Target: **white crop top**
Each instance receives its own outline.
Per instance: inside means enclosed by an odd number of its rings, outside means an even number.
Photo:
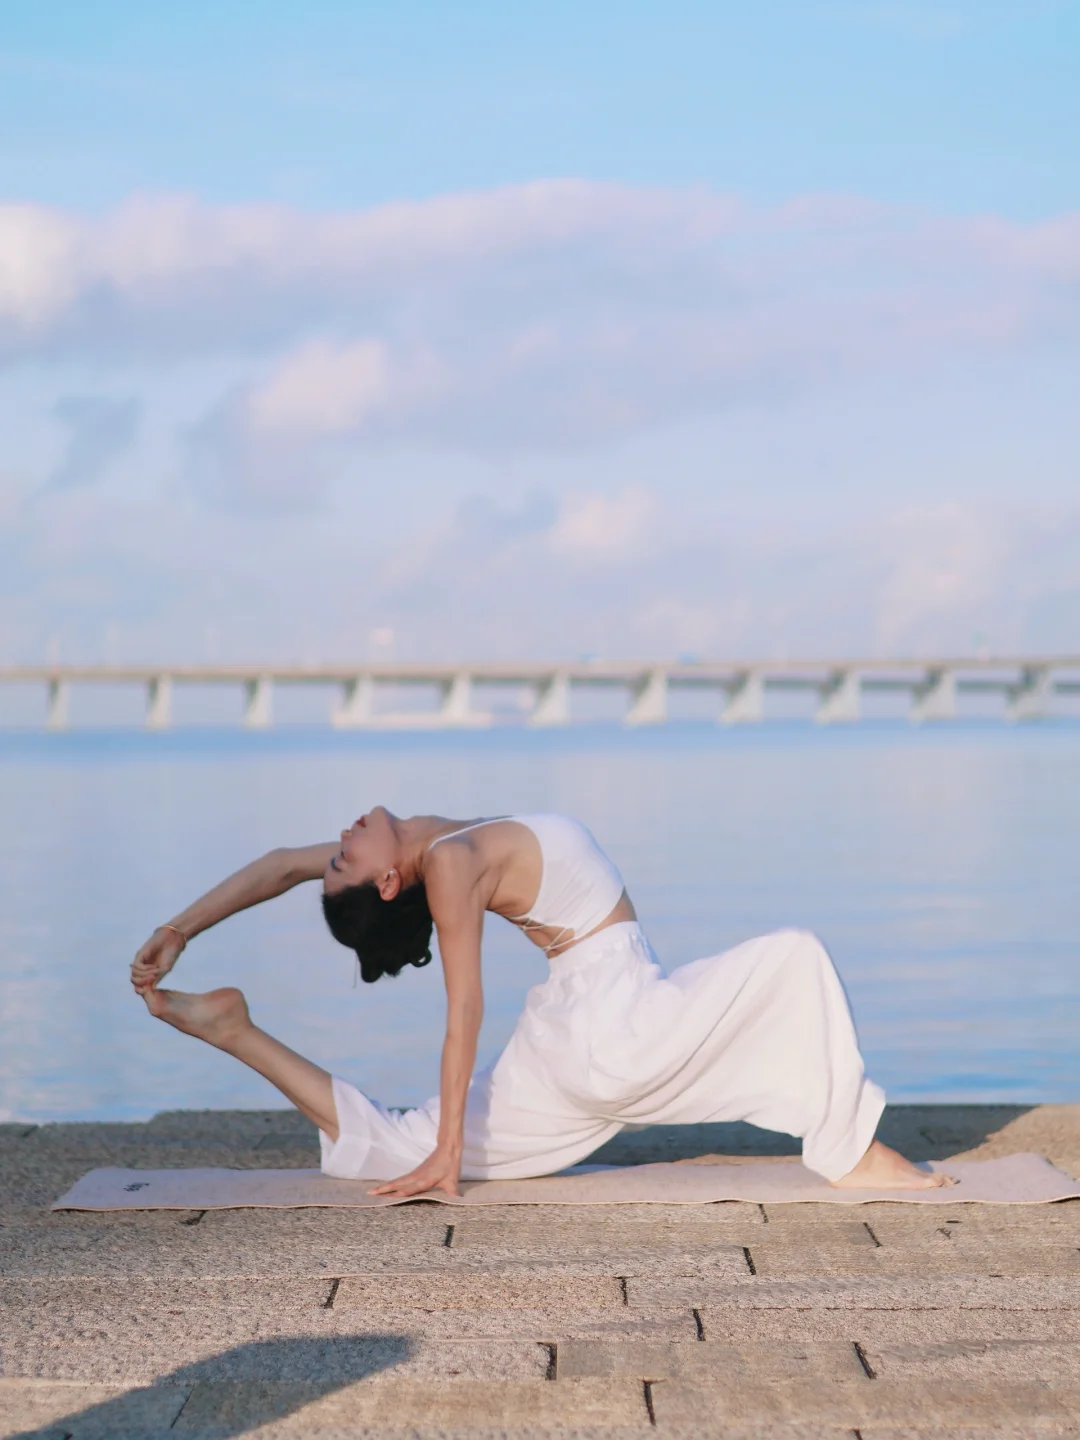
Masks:
[[[525,930],[548,928],[558,931],[556,939],[544,949],[548,953],[592,932],[607,919],[623,894],[624,882],[618,870],[603,852],[589,830],[579,822],[559,814],[510,815],[481,821],[440,837],[429,847],[480,827],[509,820],[531,829],[540,846],[542,865],[540,888],[529,915],[508,917]]]

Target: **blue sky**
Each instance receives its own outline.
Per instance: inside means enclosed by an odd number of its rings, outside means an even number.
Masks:
[[[70,658],[326,658],[367,654],[373,630],[393,629],[399,656],[864,652],[1080,647],[1080,487],[1076,385],[1080,315],[1080,103],[1075,82],[1080,6],[1075,0],[762,0],[752,4],[197,4],[55,3],[5,6],[0,35],[0,460],[0,663],[59,651]]]
[[[1074,203],[1080,110],[1076,80],[1080,8],[1064,0],[792,0],[632,3],[459,4],[257,3],[253,0],[148,7],[125,0],[55,0],[47,6],[7,4],[3,29],[0,182],[8,195],[97,209],[143,189],[191,191],[210,201],[271,200],[302,206],[350,207],[566,175],[645,186],[703,185],[769,202],[808,192],[838,192],[963,212],[983,210],[1029,218],[1054,214]]]

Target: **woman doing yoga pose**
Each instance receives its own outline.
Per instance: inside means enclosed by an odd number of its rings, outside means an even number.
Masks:
[[[430,815],[401,819],[378,806],[343,832],[339,843],[273,851],[235,874],[155,931],[132,963],[132,983],[154,1016],[233,1055],[267,1078],[321,1130],[322,1169],[330,1175],[383,1181],[371,1193],[406,1197],[437,1188],[456,1195],[460,1178],[516,1178],[551,1173],[578,1162],[627,1125],[743,1120],[802,1137],[804,1163],[839,1187],[927,1189],[949,1181],[921,1170],[874,1139],[885,1096],[866,1076],[844,991],[824,946],[809,933],[787,929],[663,974],[616,869],[584,826],[562,815],[542,814],[463,822]],[[335,937],[356,950],[365,982],[428,962],[434,923],[448,998],[439,1097],[403,1114],[389,1111],[254,1026],[241,991],[225,988],[198,996],[158,988],[190,938],[232,914],[321,877],[326,919]],[[473,1076],[482,1016],[481,939],[486,911],[518,925],[549,956],[550,978],[532,990],[509,1043],[493,1065]]]

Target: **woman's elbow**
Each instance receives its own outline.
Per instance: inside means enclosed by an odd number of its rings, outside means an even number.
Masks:
[[[291,888],[307,877],[298,862],[297,851],[288,847],[277,847],[266,854],[262,860],[269,882],[282,891]]]

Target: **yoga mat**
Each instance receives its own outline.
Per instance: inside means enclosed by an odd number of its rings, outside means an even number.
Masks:
[[[453,1199],[438,1191],[415,1197],[455,1206],[528,1205],[698,1204],[725,1201],[852,1204],[887,1201],[909,1204],[954,1205],[967,1202],[1029,1204],[1080,1198],[1080,1184],[1039,1155],[1024,1153],[984,1162],[934,1162],[928,1167],[957,1177],[958,1185],[926,1191],[836,1190],[797,1161],[773,1163],[660,1163],[629,1167],[580,1166],[553,1176],[516,1180],[462,1182],[462,1197]],[[376,1181],[335,1179],[312,1169],[191,1169],[143,1170],[103,1168],[90,1171],[53,1205],[53,1210],[208,1209],[255,1207],[382,1207],[409,1202],[367,1194]]]

